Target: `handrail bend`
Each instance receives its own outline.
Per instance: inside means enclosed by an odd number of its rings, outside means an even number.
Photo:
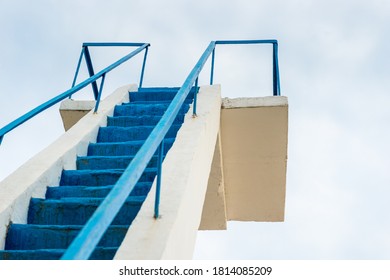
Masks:
[[[84,43],[82,49],[72,86],[70,89],[58,95],[33,109],[0,129],[0,145],[5,135],[30,119],[49,108],[58,103],[66,98],[71,97],[72,95],[90,84],[92,85],[96,101],[95,112],[98,110],[101,95],[104,83],[105,75],[109,72],[130,59],[142,51],[145,50],[144,58],[141,73],[141,79],[140,84],[142,84],[143,75],[144,71],[149,43]],[[138,47],[138,48],[105,68],[96,74],[93,72],[92,63],[88,48],[90,46],[121,46]],[[76,85],[75,84],[83,55],[85,56],[90,77],[82,82]],[[96,82],[100,78],[102,78],[99,90],[96,83]]]
[[[277,55],[277,40],[249,40],[247,41],[212,41],[208,46],[186,79],[159,122],[158,123],[128,166],[113,188],[96,210],[62,257],[63,260],[76,259],[88,259],[92,253],[105,232],[128,197],[147,166],[148,163],[158,149],[159,161],[156,184],[155,219],[159,218],[159,198],[161,179],[161,160],[163,152],[164,139],[193,85],[195,84],[195,88],[193,110],[193,115],[196,116],[196,102],[198,77],[210,55],[212,56],[210,85],[213,81],[212,77],[213,73],[215,49],[217,44],[250,44],[271,43],[274,47],[274,65],[273,69],[274,77],[274,95],[280,95],[278,62]]]
[[[280,84],[278,60],[278,41],[274,39],[270,39],[266,40],[219,40],[215,41],[216,45],[235,45],[258,44],[272,44],[273,46],[273,95],[275,96],[279,96],[281,95]],[[214,49],[212,56],[212,62],[210,78],[210,84],[213,84],[214,68],[215,55],[215,51]]]

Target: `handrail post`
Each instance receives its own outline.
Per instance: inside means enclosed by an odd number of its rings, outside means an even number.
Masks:
[[[146,47],[145,50],[143,62],[141,72],[139,87],[140,88],[142,87],[144,74],[145,67],[148,51],[148,47]]]
[[[84,53],[84,48],[82,48],[78,62],[74,78],[72,84],[71,88],[73,88],[74,87],[77,80],[78,75],[82,60]],[[71,96],[70,94],[69,99],[71,99],[72,95]]]
[[[97,112],[100,102],[102,92],[105,79],[106,74],[105,72],[102,76],[102,80],[101,81],[99,90],[98,95],[96,101],[95,110],[94,108],[94,113],[98,113]]]
[[[280,85],[279,76],[278,57],[278,45],[276,41],[274,44],[273,42],[273,95],[275,96],[279,96],[280,94]]]
[[[89,46],[84,46],[84,54],[87,66],[88,71],[90,76],[91,77],[95,75],[93,68],[92,62],[90,54],[88,47]],[[96,81],[95,81],[91,83],[92,88],[94,95],[96,101],[98,97],[98,89]]]
[[[198,85],[198,78],[200,77],[197,77],[195,81],[195,89],[194,94],[193,109],[193,117],[196,117],[197,115],[197,101]]]
[[[159,218],[159,207],[160,201],[161,183],[162,163],[163,159],[164,149],[164,139],[163,139],[160,144],[158,151],[157,175],[156,186],[155,206],[154,209],[154,218],[157,219]]]
[[[215,53],[215,46],[212,52],[211,68],[210,77],[210,85],[213,85],[214,69]]]

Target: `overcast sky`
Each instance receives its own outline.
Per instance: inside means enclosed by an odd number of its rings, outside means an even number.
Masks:
[[[390,259],[390,128],[390,4],[389,0],[351,1],[322,0],[224,1],[199,0],[195,1],[146,1],[102,1],[37,1],[0,0],[0,127],[51,97],[68,89],[72,80],[82,42],[103,41],[151,42],[151,46],[143,86],[180,86],[210,41],[218,39],[278,39],[282,95],[289,96],[289,131],[286,218],[285,223],[229,223],[227,232],[199,232],[194,257],[198,259]],[[271,48],[265,46],[221,48],[217,50],[215,83],[222,83],[222,95],[232,97],[271,95]],[[56,107],[6,136],[0,149],[0,180],[63,133],[62,124]],[[122,84],[138,83],[141,60],[136,59],[106,77],[105,95]],[[97,50],[92,54],[98,70],[118,54],[109,51]],[[74,98],[90,99],[91,92],[86,90]],[[208,78],[206,69],[199,82],[206,85]]]

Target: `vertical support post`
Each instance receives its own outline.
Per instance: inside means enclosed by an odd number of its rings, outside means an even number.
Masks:
[[[154,214],[154,218],[157,219],[159,218],[159,207],[160,201],[161,183],[162,163],[163,159],[164,149],[164,139],[163,139],[158,149],[158,161],[157,172],[156,191],[155,201]]]
[[[279,96],[280,94],[280,85],[279,76],[278,57],[278,45],[277,43],[273,43],[273,95],[275,96]]]
[[[96,101],[95,110],[94,108],[94,113],[96,113],[98,109],[100,102],[102,91],[105,79],[106,74],[103,74],[102,77],[98,94]]]
[[[213,85],[214,69],[215,53],[215,46],[212,53],[211,67],[210,80],[210,85]]]
[[[198,81],[199,77],[197,77],[195,83],[194,99],[193,104],[193,117],[196,117],[197,115],[197,101],[198,85]]]
[[[84,46],[84,54],[87,66],[88,71],[90,76],[91,77],[95,75],[93,68],[92,62],[89,50],[87,46]],[[95,81],[91,83],[92,88],[94,95],[96,101],[98,97],[98,89],[96,81]]]
[[[0,137],[0,145],[1,145],[4,135],[3,135],[1,136]]]
[[[144,74],[145,67],[148,51],[148,47],[146,47],[144,57],[141,71],[141,75],[139,84],[139,88],[141,88],[142,87]]]
[[[82,60],[84,53],[84,47],[83,47],[81,52],[80,55],[77,66],[74,78],[72,84],[71,88],[73,88],[75,85],[78,75]],[[71,95],[68,97],[71,98]]]

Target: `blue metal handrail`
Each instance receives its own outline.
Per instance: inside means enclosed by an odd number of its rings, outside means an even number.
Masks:
[[[96,104],[94,111],[96,112],[98,108],[106,74],[142,51],[145,50],[145,54],[142,67],[140,84],[142,84],[143,75],[146,61],[147,51],[150,44],[148,43],[84,43],[76,71],[75,77],[74,77],[71,89],[64,92],[49,100],[33,109],[7,125],[0,129],[0,144],[6,134],[30,119],[68,97],[71,97],[72,95],[92,83],[94,94],[95,94]],[[79,70],[82,58],[85,53],[89,53],[88,46],[125,46],[138,47],[138,48],[105,68],[96,74],[90,71],[90,77],[82,82],[76,85],[75,84]],[[88,63],[92,68],[92,63],[89,55],[86,56],[87,66],[88,67]],[[96,81],[100,78],[102,78],[99,90],[97,88]],[[96,87],[96,93],[95,90],[95,85]]]
[[[206,49],[186,79],[159,122],[148,137],[115,185],[88,221],[62,257],[63,260],[78,259],[88,259],[96,247],[105,232],[110,225],[132,191],[151,159],[158,149],[159,159],[156,184],[156,195],[154,211],[154,217],[159,219],[159,208],[161,181],[161,164],[163,152],[164,138],[176,117],[180,109],[194,84],[195,84],[193,111],[193,115],[196,116],[196,104],[198,87],[197,87],[199,75],[208,59],[212,54],[212,69],[211,73],[210,84],[213,82],[213,78],[215,50],[216,44],[249,44],[270,43],[274,45],[274,95],[280,95],[278,63],[277,56],[277,40],[254,40],[252,41],[212,41]]]
[[[257,44],[272,44],[273,46],[273,95],[275,96],[279,96],[281,95],[280,84],[279,72],[278,59],[278,44],[277,40],[271,39],[267,39],[269,40],[221,40],[215,41],[216,45],[234,45]],[[214,71],[215,51],[213,49],[211,67],[210,82],[211,86],[213,83]]]

